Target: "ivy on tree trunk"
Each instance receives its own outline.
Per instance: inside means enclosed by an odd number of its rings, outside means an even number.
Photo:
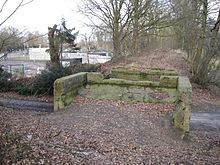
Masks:
[[[48,33],[49,47],[50,59],[52,64],[59,64],[59,44],[58,37],[56,35],[57,27],[56,23],[52,28],[50,27],[48,27]]]
[[[78,32],[72,34],[72,31],[76,29],[75,28],[71,29],[66,28],[65,20],[63,19],[62,18],[62,22],[59,29],[56,24],[51,28],[52,27],[48,27],[48,33],[49,47],[50,59],[52,64],[60,64],[60,58],[62,57],[63,45],[64,43],[68,44],[68,46],[74,49],[76,46],[76,44],[74,42],[78,33]]]

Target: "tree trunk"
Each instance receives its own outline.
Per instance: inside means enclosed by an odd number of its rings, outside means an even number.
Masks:
[[[204,59],[207,54],[205,46],[206,36],[207,25],[208,9],[208,0],[204,0],[203,3],[202,8],[203,6],[202,12],[202,16],[201,20],[202,20],[200,36],[198,40],[197,47],[196,45],[196,49],[194,52],[194,57],[192,63],[192,69],[193,77],[194,81],[202,85],[206,84],[206,83],[208,80],[208,66],[204,65],[206,63],[206,59]]]
[[[217,38],[219,30],[220,24],[220,11],[219,9],[218,17],[216,22],[214,26],[211,31],[211,35],[209,49],[206,48],[204,42],[199,44],[203,44],[199,51],[197,52],[200,53],[201,51],[201,55],[199,59],[197,53],[197,60],[200,60],[195,62],[197,62],[196,64],[195,73],[193,77],[194,80],[202,85],[204,85],[208,82],[210,81],[210,77],[208,74],[210,70],[211,61],[217,54],[216,50],[217,48]],[[204,13],[205,15],[205,12]]]
[[[119,2],[115,1],[115,3],[112,3],[114,16],[113,23],[113,54],[115,55],[112,57],[117,59],[118,57],[122,56],[121,47],[122,44],[121,41],[122,36],[120,28],[120,24],[121,10],[118,5]]]
[[[132,50],[131,51],[132,55],[136,55],[138,52],[138,46],[139,30],[139,12],[138,14],[140,6],[139,5],[139,0],[135,0],[133,3],[133,9],[134,7],[133,11],[134,15],[133,13],[133,30],[132,43],[132,47],[131,45]]]
[[[115,25],[115,30],[113,30],[113,53],[114,57],[120,57],[122,55],[121,50],[121,36],[119,31],[117,25]]]
[[[50,59],[52,64],[59,64],[59,45],[57,39],[55,35],[57,34],[55,34],[57,27],[56,23],[53,27],[53,28],[48,27],[48,37],[49,43]]]

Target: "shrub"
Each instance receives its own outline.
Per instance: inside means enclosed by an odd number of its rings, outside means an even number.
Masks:
[[[56,79],[69,75],[71,75],[71,70],[68,68],[64,68],[61,66],[51,66],[46,70],[44,70],[41,74],[37,76],[31,88],[31,93],[35,95],[46,94],[46,93],[52,95],[53,93],[53,84]]]
[[[59,78],[73,74],[80,72],[92,72],[99,71],[100,69],[100,65],[94,64],[77,64],[66,68],[56,65],[48,65],[48,68],[45,70],[39,75],[34,78],[24,78],[16,80],[15,79],[11,79],[11,75],[6,72],[0,70],[0,76],[1,74],[0,81],[0,91],[4,92],[9,91],[14,91],[20,94],[25,95],[39,95],[46,94],[53,95],[53,85],[55,80]]]
[[[25,95],[33,95],[33,91],[32,87],[35,80],[35,78],[22,78],[17,80],[16,81],[16,85],[14,85],[13,91],[17,92],[18,94]]]
[[[12,75],[11,74],[6,72],[1,68],[0,71],[0,92],[6,92],[12,90],[12,89],[14,86],[13,82],[11,78],[12,78]]]
[[[26,84],[21,83],[20,79],[17,80],[16,78],[12,76],[12,74],[5,71],[1,68],[0,69],[0,92],[8,92],[13,91],[17,92],[18,91],[26,86]],[[24,82],[28,82],[27,80],[23,80]]]
[[[43,71],[39,76],[37,76],[31,88],[27,89],[24,89],[22,93],[24,94],[25,93],[29,94],[30,93],[36,95],[44,94],[46,93],[52,95],[53,95],[53,85],[55,80],[59,78],[73,74],[80,72],[86,72],[97,71],[100,67],[100,65],[88,64],[77,64],[72,66],[64,68],[65,67],[55,65],[49,66],[47,70]]]
[[[72,72],[72,74],[78,73],[81,72],[95,72],[100,71],[101,67],[101,65],[99,64],[77,64],[70,66],[70,68]]]

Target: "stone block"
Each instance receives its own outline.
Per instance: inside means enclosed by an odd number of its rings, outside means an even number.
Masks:
[[[131,102],[134,100],[133,94],[129,92],[125,92],[127,93],[124,93],[121,99],[121,100]]]
[[[144,102],[144,95],[143,95],[140,93],[134,93],[133,96],[133,101],[136,102]]]
[[[87,82],[87,73],[83,72],[64,77],[61,78],[56,80],[54,83],[54,111],[57,111],[63,108],[67,105],[70,104],[73,99],[77,94],[81,87],[85,86]]]
[[[141,73],[134,70],[129,70],[125,68],[118,68],[116,69],[112,69],[111,76],[112,78],[121,79],[130,80],[137,81],[144,80],[148,80],[147,74],[143,74],[145,73],[141,74]]]
[[[159,85],[159,83],[158,82],[148,81],[135,81],[123,79],[119,79],[111,78],[112,79],[107,79],[103,81],[103,84],[118,85],[122,86],[126,86],[131,87],[129,86],[142,87],[158,87]]]
[[[102,83],[102,82],[104,78],[104,77],[101,73],[95,72],[88,72],[87,75],[87,83],[90,84],[98,83]]]
[[[181,129],[184,133],[188,133],[190,129],[189,125],[190,125],[191,108],[191,105],[187,104],[186,104],[183,102],[179,102],[176,106],[176,108],[174,112],[173,113],[173,124],[175,128],[177,128]]]
[[[146,72],[151,75],[168,76],[178,76],[178,74],[173,70],[158,69],[150,69]]]
[[[160,87],[169,88],[177,88],[178,78],[178,76],[161,76],[160,79],[160,84],[159,82]]]
[[[160,76],[178,76],[178,74],[173,70],[155,69],[147,69],[144,71],[139,71],[138,69],[132,68],[130,68],[125,66],[123,67],[116,67],[112,69],[112,78],[122,79],[138,81],[157,81]]]
[[[184,134],[188,133],[190,129],[189,125],[190,125],[191,108],[192,100],[192,87],[190,82],[188,78],[184,76],[180,76],[178,80],[177,94],[176,107],[175,111],[173,114],[173,121],[174,127],[178,128],[182,130]]]
[[[184,76],[179,76],[178,81],[178,91],[183,92],[187,92],[192,93],[192,87],[188,77]]]
[[[94,84],[92,85],[87,85],[87,90],[86,88],[87,92],[86,96],[97,99],[108,99],[117,100],[121,100],[121,98],[123,94],[126,89],[126,88],[115,85],[108,85],[98,84]]]

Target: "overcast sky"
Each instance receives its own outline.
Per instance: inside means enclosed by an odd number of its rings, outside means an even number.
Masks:
[[[34,0],[34,1],[27,5],[20,8],[4,25],[4,26],[8,26],[8,25],[19,28],[24,29],[26,28],[31,31],[39,31],[42,33],[46,33],[47,31],[47,27],[49,26],[53,26],[54,24],[58,24],[61,22],[61,18],[65,18],[67,26],[71,28],[76,26],[76,30],[80,30],[81,33],[86,33],[86,29],[84,24],[84,20],[83,16],[78,13],[77,12],[77,4],[79,4],[81,0]],[[0,21],[4,19],[17,5],[21,0],[8,0],[8,2],[5,7],[2,13],[0,13]],[[0,9],[2,5],[2,4],[5,0],[0,0]],[[25,0],[26,2],[29,0]]]

